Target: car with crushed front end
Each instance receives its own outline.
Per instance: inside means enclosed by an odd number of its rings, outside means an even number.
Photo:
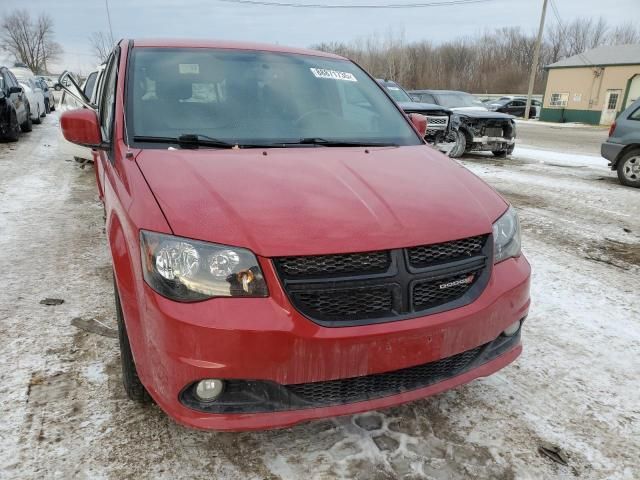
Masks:
[[[450,109],[454,112],[452,117],[451,140],[454,144],[448,155],[456,159],[469,152],[476,151],[491,151],[496,157],[504,157],[514,152],[516,138],[516,126],[514,117],[503,113],[490,111],[484,103],[474,96],[466,92],[445,90],[413,90],[409,92],[412,98],[416,98],[423,102],[431,102]]]
[[[376,79],[385,89],[391,98],[396,101],[405,113],[410,114],[419,114],[425,116],[427,120],[427,128],[425,136],[425,140],[436,147],[445,142],[450,135],[451,115],[451,110],[431,103],[414,101],[404,89],[394,81],[386,79]]]
[[[121,40],[109,58],[97,110],[85,96],[83,108],[61,114],[61,126],[66,139],[94,149],[98,193],[106,210],[106,234],[113,261],[115,299],[125,391],[134,401],[154,401],[175,420],[190,427],[219,430],[241,430],[283,427],[310,420],[383,408],[426,397],[491,374],[513,361],[521,352],[520,332],[529,308],[530,267],[520,249],[520,227],[515,209],[481,179],[424,143],[424,117],[404,114],[375,80],[353,62],[334,54],[277,46],[197,40]]]

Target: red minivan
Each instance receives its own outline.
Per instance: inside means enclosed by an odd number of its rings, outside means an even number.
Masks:
[[[423,143],[424,117],[407,117],[373,78],[350,60],[323,52],[241,43],[191,41],[121,40],[109,58],[98,104],[64,113],[60,122],[66,139],[94,149],[98,190],[106,210],[106,230],[112,255],[124,385],[132,400],[154,401],[175,420],[191,427],[220,430],[245,430],[288,426],[302,421],[378,409],[422,398],[488,375],[510,363],[521,353],[520,332],[529,307],[530,265],[521,253],[518,216],[505,200],[471,172]]]

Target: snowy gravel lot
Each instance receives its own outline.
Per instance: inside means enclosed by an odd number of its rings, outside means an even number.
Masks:
[[[142,408],[126,400],[121,385],[117,340],[110,335],[115,324],[110,264],[103,228],[102,208],[95,193],[93,171],[61,155],[57,116],[52,115],[16,144],[0,144],[0,256],[4,282],[0,296],[0,479],[75,478],[116,479],[169,478],[254,479],[369,479],[424,478],[539,479],[543,478],[640,479],[640,223],[638,190],[622,187],[594,148],[606,134],[594,128],[591,134],[565,126],[560,132],[548,126],[521,125],[522,143],[511,160],[479,155],[468,156],[461,162],[496,188],[518,208],[523,223],[524,249],[533,267],[532,310],[524,329],[524,353],[515,363],[495,375],[432,398],[380,412],[311,423],[284,430],[235,434],[191,431],[172,423],[157,407]],[[540,447],[548,444],[559,447],[567,466],[540,454]],[[38,303],[46,297],[65,299],[62,305],[48,306]]]

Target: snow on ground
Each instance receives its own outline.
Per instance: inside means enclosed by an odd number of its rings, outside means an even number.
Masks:
[[[198,432],[175,425],[155,406],[142,408],[127,400],[122,389],[117,340],[107,335],[115,325],[111,276],[101,209],[96,197],[92,169],[63,158],[56,117],[50,116],[17,144],[0,144],[0,262],[4,265],[0,304],[0,358],[5,366],[0,372],[0,479],[62,478],[95,479],[147,478],[286,479],[406,479],[501,478],[530,479],[571,478],[632,480],[640,477],[640,305],[636,299],[640,275],[640,219],[636,207],[640,191],[620,186],[613,173],[595,164],[595,152],[566,157],[567,143],[558,143],[555,151],[518,147],[513,158],[499,159],[484,155],[469,155],[461,162],[506,196],[518,209],[522,218],[524,249],[533,267],[532,308],[524,329],[524,353],[514,364],[492,376],[438,396],[383,411],[310,423],[278,431],[235,433]],[[540,454],[539,449],[548,442],[563,450],[569,465],[564,466]],[[65,299],[61,306],[45,306],[38,302],[45,297]],[[575,130],[566,130],[567,141],[582,142],[571,138]],[[535,126],[535,133],[545,132],[546,126]]]
[[[538,119],[534,118],[526,120],[522,118],[517,118],[516,121],[517,124],[532,124],[551,127],[556,128],[583,128],[602,129],[606,127],[595,125],[588,125],[583,123],[575,122],[564,122],[566,123],[552,122],[541,121]]]
[[[521,146],[517,145],[513,154],[517,159],[556,166],[591,167],[608,170],[608,161],[601,156],[555,152],[548,150],[542,150],[538,148],[531,148],[527,146]]]

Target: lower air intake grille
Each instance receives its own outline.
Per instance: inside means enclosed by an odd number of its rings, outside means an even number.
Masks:
[[[453,356],[425,364],[390,372],[337,380],[291,385],[286,386],[287,390],[304,401],[316,404],[338,404],[354,402],[396,394],[425,387],[456,375],[464,371],[480,354],[484,345]]]

